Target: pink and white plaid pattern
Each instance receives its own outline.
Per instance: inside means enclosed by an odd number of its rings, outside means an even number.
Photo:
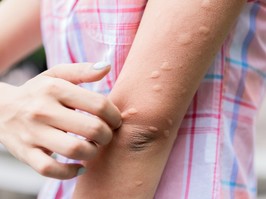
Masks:
[[[266,22],[266,0],[259,1],[249,1],[231,32],[227,38],[202,82],[184,119],[156,193],[155,199],[247,199],[256,198],[256,179],[253,162],[254,154],[254,128],[255,116],[264,96],[266,86],[266,36],[265,32]],[[110,74],[100,82],[81,85],[90,90],[108,94],[113,87],[130,49],[146,6],[147,0],[67,0],[43,0],[42,24],[43,36],[49,66],[61,63],[108,61],[112,63],[113,68]],[[74,189],[76,179],[62,181],[50,179],[39,195],[39,199],[49,199],[70,198]],[[67,162],[73,161],[60,157],[61,161]]]

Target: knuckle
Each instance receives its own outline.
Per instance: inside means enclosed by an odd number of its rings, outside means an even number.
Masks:
[[[53,171],[53,166],[52,162],[48,161],[47,162],[43,162],[43,163],[38,165],[37,169],[37,173],[38,171],[41,175],[49,177],[51,174],[52,169]]]
[[[58,79],[52,78],[47,78],[45,82],[44,83],[43,89],[42,90],[45,96],[46,95],[53,95],[59,92],[60,90],[60,81]]]
[[[91,125],[90,132],[90,137],[94,138],[94,139],[97,143],[101,145],[105,145],[109,143],[111,141],[112,137],[112,133],[111,129],[104,124],[104,123],[100,121],[96,121]]]
[[[78,141],[71,146],[67,151],[67,154],[64,155],[72,159],[81,160],[88,160],[95,156],[97,154],[98,150],[98,149],[94,142],[90,141],[92,142],[88,141],[80,140],[80,142]]]
[[[102,132],[104,128],[104,124],[103,126],[102,122],[96,120],[96,121],[91,124],[91,130],[93,134],[97,134]]]
[[[22,143],[31,144],[33,143],[35,139],[34,140],[33,132],[27,131],[29,132],[24,132],[20,134],[20,138],[22,142]]]
[[[95,103],[96,112],[100,115],[108,108],[109,103],[108,98],[107,100],[104,96],[100,96],[99,98],[98,96],[97,103]]]
[[[71,158],[77,158],[75,157],[80,155],[78,154],[82,154],[84,150],[83,150],[84,148],[81,141],[75,141],[74,143],[73,141],[66,151],[66,155]]]
[[[91,122],[89,121],[85,122],[84,122],[81,127],[83,132],[85,132],[86,133],[91,131],[92,127]]]
[[[47,103],[44,102],[44,100],[41,100],[37,101],[31,104],[30,109],[28,112],[28,117],[32,120],[34,120],[42,118],[48,118],[49,116],[49,112],[47,110]]]
[[[106,131],[105,135],[105,139],[103,143],[105,145],[111,142],[113,136],[112,131]]]

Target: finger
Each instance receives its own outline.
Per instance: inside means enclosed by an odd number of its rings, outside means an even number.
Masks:
[[[76,176],[81,173],[79,171],[83,170],[83,166],[79,164],[65,164],[58,162],[49,156],[39,149],[35,148],[37,149],[32,149],[28,152],[27,161],[26,163],[28,164],[39,173],[44,176],[49,177],[60,179],[70,179]]]
[[[88,160],[92,158],[97,154],[98,150],[97,146],[92,142],[89,142],[85,140],[80,139],[57,129],[55,129],[51,127],[47,127],[47,128],[43,130],[43,133],[38,134],[38,139],[39,141],[36,145],[40,147],[45,148],[51,151],[59,154],[66,157],[77,160]]]
[[[52,68],[40,74],[40,75],[44,75],[52,77],[57,78],[63,79],[72,83],[77,84],[97,81],[103,78],[110,70],[111,66],[109,63],[105,62],[99,62],[94,64],[90,63],[67,64],[63,64],[55,66]]]
[[[50,125],[58,129],[60,129],[66,132],[71,132],[84,137],[88,139],[89,140],[93,141],[100,145],[105,145],[109,143],[111,141],[112,137],[112,131],[108,125],[103,121],[99,118],[94,116],[89,116],[79,112],[74,111],[74,110],[63,107],[59,107],[54,113],[53,117],[49,118],[46,122]],[[56,118],[58,119],[53,119]]]
[[[106,97],[98,93],[92,92],[84,89],[68,82],[61,80],[56,81],[60,84],[60,93],[59,90],[56,94],[58,99],[62,104],[66,106],[74,109],[78,109],[89,113],[93,115],[97,116],[103,120],[113,129],[115,129],[119,127],[121,123],[121,115],[117,107]]]

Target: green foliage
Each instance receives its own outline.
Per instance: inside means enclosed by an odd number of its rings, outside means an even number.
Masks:
[[[37,50],[29,56],[27,57],[18,64],[21,64],[25,62],[29,62],[33,63],[36,67],[37,66],[40,71],[46,70],[47,66],[46,68],[46,59],[45,52],[43,47],[41,47],[41,48]]]

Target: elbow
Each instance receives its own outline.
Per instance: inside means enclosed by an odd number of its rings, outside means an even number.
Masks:
[[[161,150],[167,146],[174,141],[175,137],[176,137],[173,128],[172,130],[168,129],[164,129],[160,127],[156,127],[151,125],[138,125],[124,124],[117,131],[116,137],[121,147],[130,152],[139,152],[139,153],[147,151],[154,151]]]
[[[132,102],[135,98],[135,96],[132,97],[122,98],[123,99],[116,97],[120,95],[115,95],[115,98],[110,98],[119,109],[121,112],[123,122],[121,127],[114,132],[114,141],[119,143],[117,144],[126,151],[135,152],[155,151],[157,152],[172,145],[176,137],[178,128],[180,123],[181,119],[180,115],[169,109],[169,105],[158,105],[161,101],[150,102],[149,104],[137,100]]]
[[[153,146],[158,140],[160,136],[159,133],[160,132],[153,132],[148,130],[147,127],[143,126],[133,126],[127,136],[126,141],[126,147],[129,151],[138,152],[147,150]]]

